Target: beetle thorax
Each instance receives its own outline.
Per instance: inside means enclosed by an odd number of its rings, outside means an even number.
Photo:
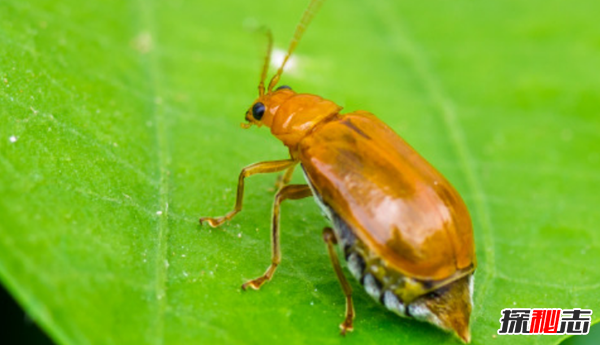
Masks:
[[[261,123],[271,128],[271,133],[280,140],[293,151],[301,140],[312,131],[314,127],[336,115],[342,108],[333,102],[312,94],[298,94],[293,91],[288,89],[284,89],[266,95],[262,97],[261,101],[265,106],[265,111],[264,116],[261,120]]]

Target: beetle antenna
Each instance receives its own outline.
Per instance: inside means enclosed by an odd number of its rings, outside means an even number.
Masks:
[[[288,60],[298,44],[304,33],[307,27],[318,10],[324,1],[325,0],[312,0],[304,12],[302,17],[296,28],[295,32],[289,47],[286,55],[283,61],[276,74],[272,78],[269,84],[268,88],[268,92],[271,92],[273,88],[278,82],[285,66]]]
[[[263,30],[267,38],[267,51],[264,60],[264,62],[261,74],[260,82],[258,88],[259,92],[259,96],[263,96],[265,92],[265,86],[264,86],[267,73],[270,62],[270,58],[272,51],[273,39],[272,32],[268,28],[264,27]]]

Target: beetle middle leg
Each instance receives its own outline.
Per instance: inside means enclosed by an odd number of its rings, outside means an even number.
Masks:
[[[279,190],[289,183],[291,181],[293,174],[296,165],[293,165],[288,168],[287,169],[283,175],[278,175],[278,176],[275,183],[275,190]]]
[[[271,233],[271,241],[272,249],[271,264],[263,275],[247,282],[242,285],[242,289],[246,290],[249,287],[257,290],[266,282],[270,280],[281,260],[279,230],[279,214],[280,204],[285,200],[290,199],[294,200],[308,197],[312,195],[309,185],[286,185],[279,190],[276,195],[273,206]]]
[[[244,182],[245,178],[256,174],[265,173],[271,173],[284,170],[294,166],[298,162],[289,158],[288,160],[284,160],[261,162],[250,165],[242,169],[238,178],[237,195],[234,210],[231,211],[224,216],[218,217],[201,217],[199,220],[200,224],[207,222],[212,227],[216,227],[222,224],[226,221],[229,220],[242,210],[242,206],[244,190]]]
[[[331,262],[346,299],[346,306],[345,319],[341,325],[340,323],[341,335],[345,335],[347,331],[353,331],[353,320],[355,315],[352,298],[352,291],[351,287],[343,273],[338,257],[337,253],[334,246],[338,243],[332,228],[326,227],[323,231],[323,238],[326,243]]]

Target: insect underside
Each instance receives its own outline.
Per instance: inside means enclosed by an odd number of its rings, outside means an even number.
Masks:
[[[402,317],[419,317],[420,312],[418,308],[414,310],[402,300],[402,292],[407,284],[418,284],[415,280],[405,276],[398,272],[388,268],[381,258],[371,252],[367,246],[356,237],[351,227],[330,207],[323,202],[303,168],[303,174],[313,194],[315,200],[325,216],[332,224],[340,249],[344,255],[349,271],[364,287],[367,294],[393,312]],[[474,278],[469,276],[469,292],[472,302]]]

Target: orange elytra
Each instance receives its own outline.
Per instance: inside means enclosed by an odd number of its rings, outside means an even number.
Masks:
[[[428,322],[453,333],[465,342],[470,342],[469,320],[472,308],[473,276],[476,264],[472,224],[466,205],[451,184],[432,166],[388,126],[368,111],[359,111],[341,114],[341,106],[313,94],[298,93],[286,86],[275,88],[286,63],[296,47],[305,29],[322,1],[312,0],[298,25],[286,57],[266,89],[264,85],[273,40],[269,32],[268,53],[263,66],[258,97],[246,113],[244,128],[266,126],[289,150],[289,159],[256,163],[243,169],[239,176],[235,209],[221,217],[202,217],[199,221],[217,227],[241,211],[245,178],[255,174],[285,171],[284,177],[277,180],[278,189],[273,206],[272,231],[272,263],[263,275],[246,283],[241,287],[258,289],[272,277],[280,261],[279,206],[285,200],[313,196],[334,227],[324,229],[323,236],[333,267],[346,298],[346,317],[340,326],[342,335],[353,329],[354,310],[351,295],[351,288],[343,273],[334,245],[339,244],[351,273],[360,281],[368,294],[392,311],[402,316]],[[298,162],[302,168],[307,184],[288,184]]]

